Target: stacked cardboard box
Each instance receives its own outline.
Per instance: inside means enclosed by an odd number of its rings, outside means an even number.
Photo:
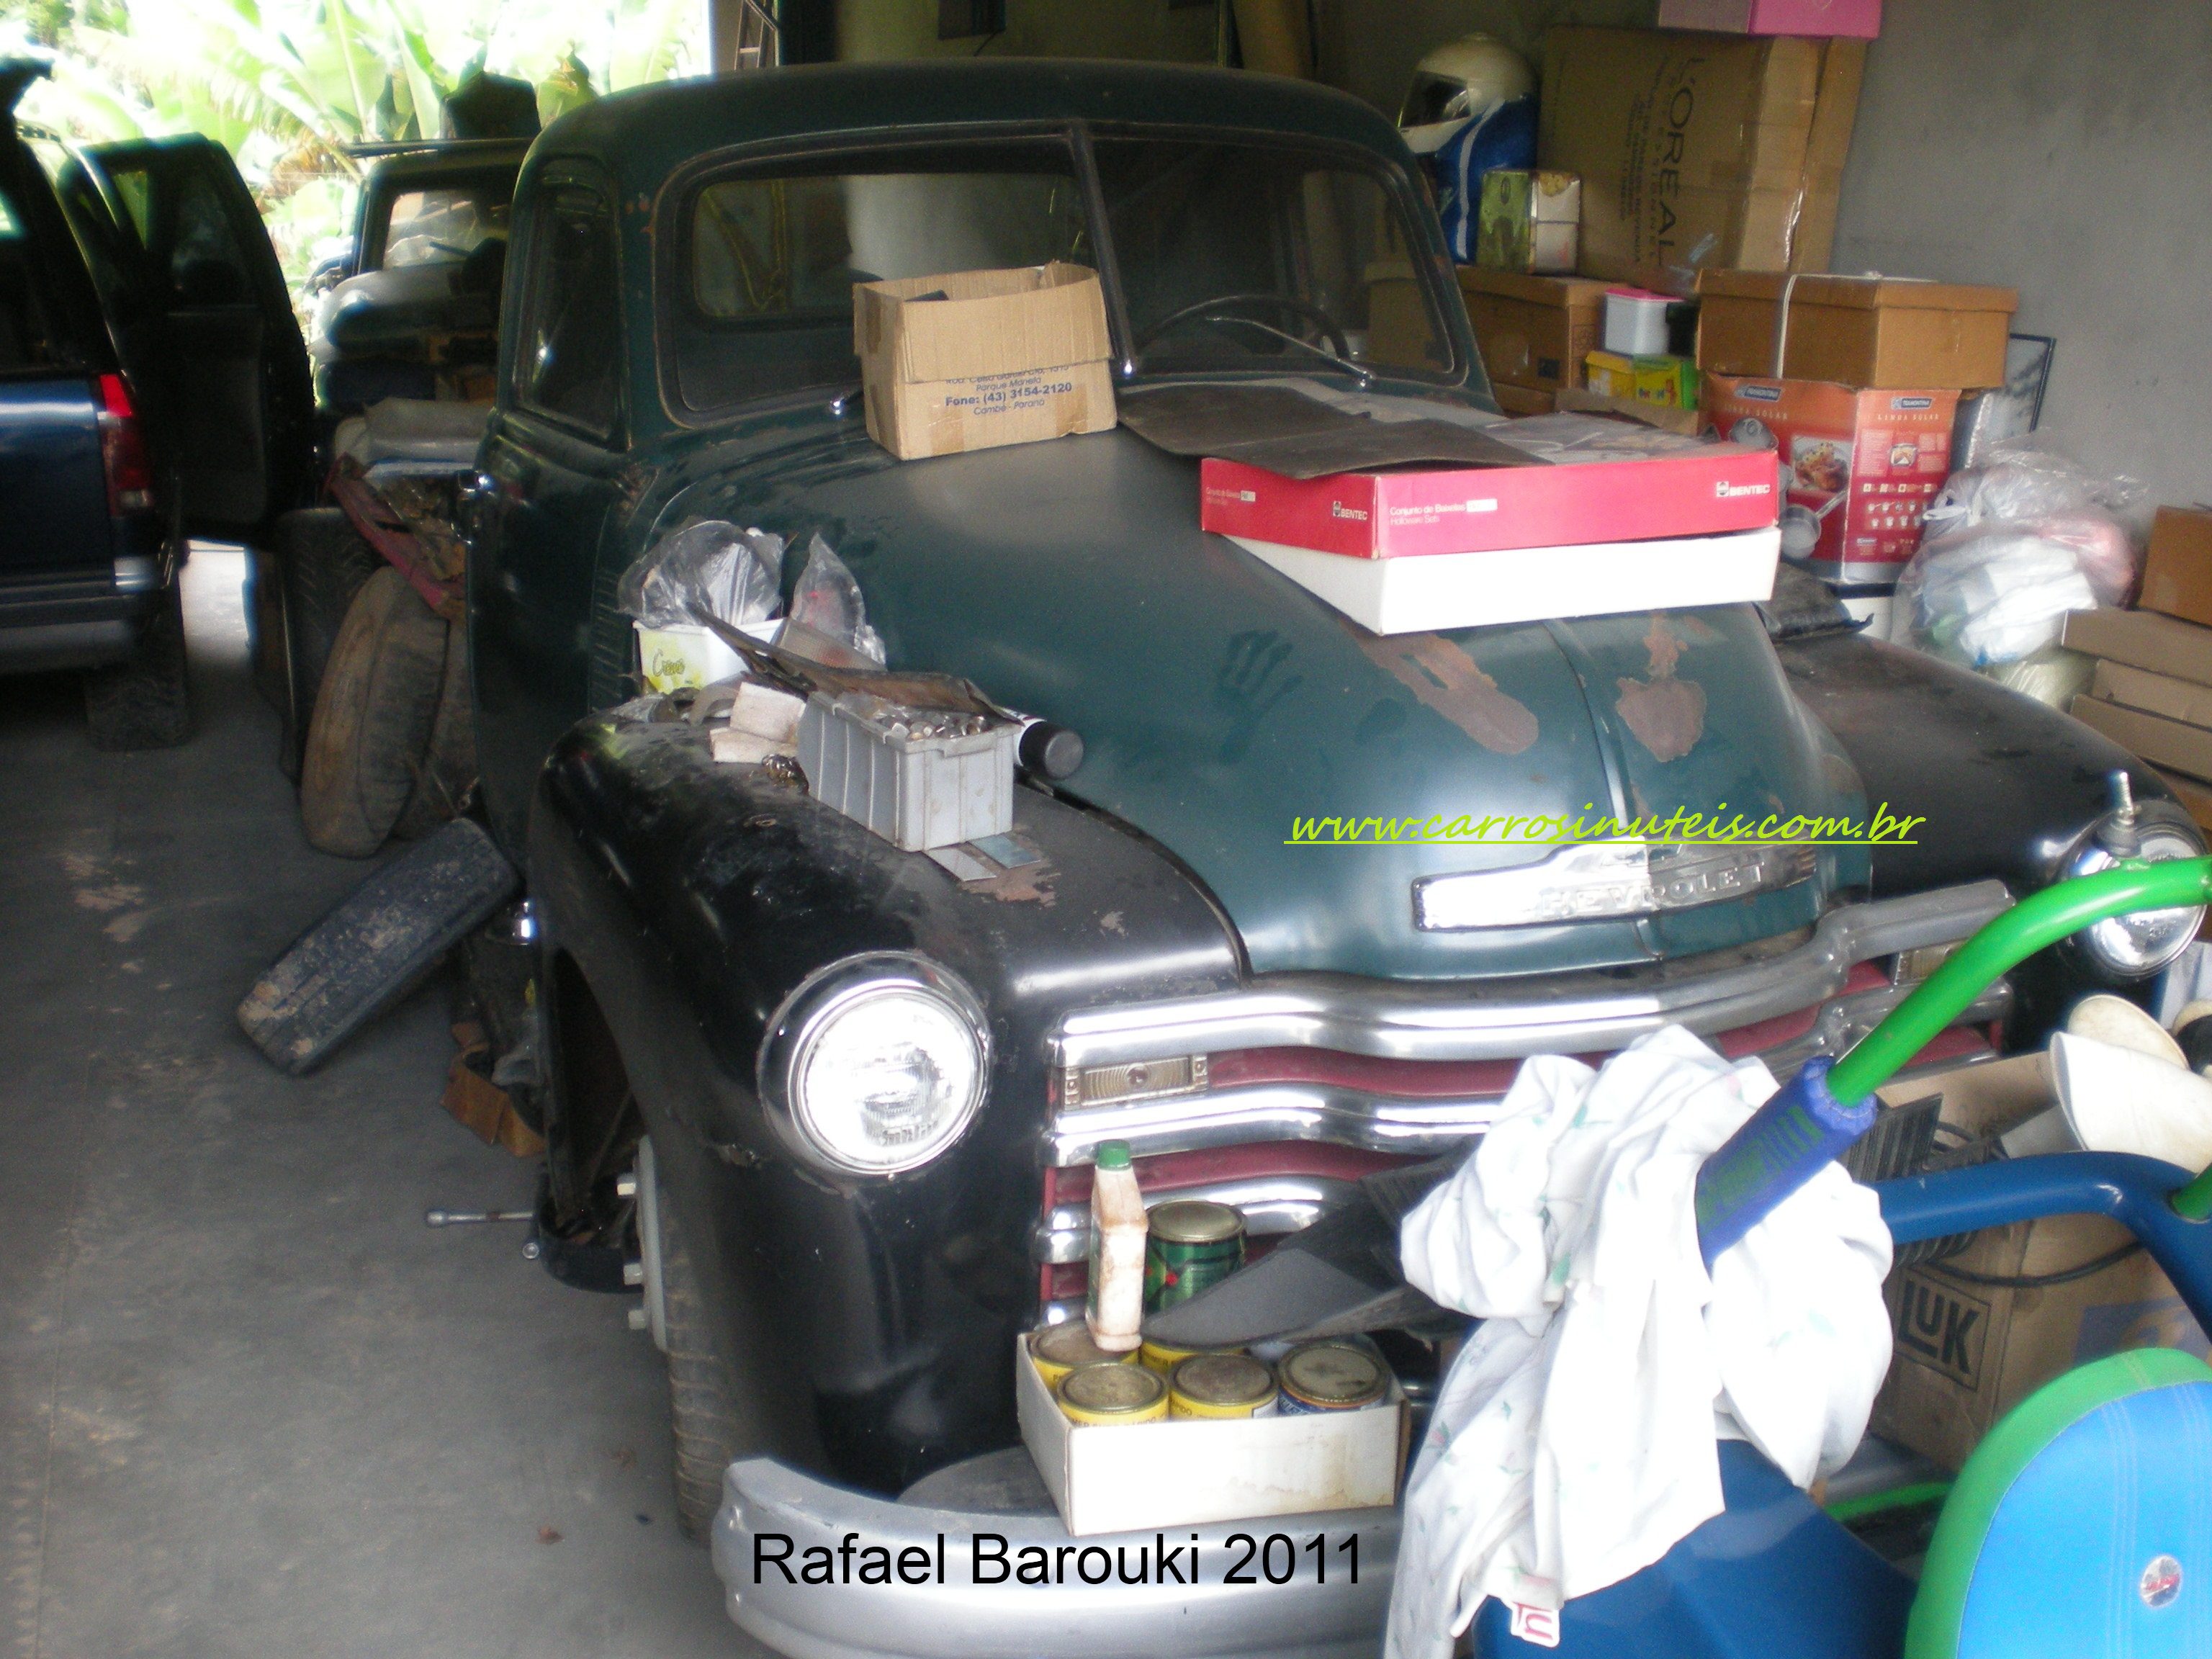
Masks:
[[[1952,469],[1951,436],[1961,392],[2004,384],[2010,319],[2018,302],[2013,289],[1874,278],[1711,270],[1702,273],[1698,363],[1705,379],[1700,399],[1711,430],[1776,449],[1787,500],[1784,514],[1784,553],[1832,582],[1890,586],[1917,547],[1923,515]]]
[[[1680,290],[1689,272],[1702,268],[1818,271],[1827,264],[1864,67],[1865,40],[1748,35],[1733,39],[1646,30],[1555,27],[1545,36],[1539,164],[1583,178],[1582,272]]]
[[[2090,690],[2074,700],[2072,713],[2158,769],[2198,823],[2212,833],[2212,508],[2161,508],[2153,532],[2140,610],[2079,611],[2068,617],[2062,642],[2097,659]]]

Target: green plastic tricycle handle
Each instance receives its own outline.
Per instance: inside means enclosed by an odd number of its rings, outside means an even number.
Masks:
[[[2063,881],[2025,899],[1984,926],[1834,1066],[1827,1084],[1837,1101],[1851,1104],[1871,1095],[1957,1018],[1996,979],[2032,954],[2101,921],[2136,911],[2185,908],[2212,903],[2212,856],[2154,862],[2130,861],[2104,872]],[[2193,1220],[2212,1217],[2212,1170],[2175,1194],[2175,1208]]]

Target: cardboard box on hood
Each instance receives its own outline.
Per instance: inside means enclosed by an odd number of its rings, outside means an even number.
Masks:
[[[1087,268],[1057,261],[1038,267],[969,271],[860,284],[854,287],[855,349],[861,361],[868,432],[900,459],[915,459],[1109,429],[1117,423],[1110,370],[1111,347],[1098,277]]]
[[[1563,27],[1547,33],[1539,164],[1583,175],[1582,272],[1616,279],[1650,267],[1818,270],[1827,264],[1864,65],[1863,40],[1693,34]]]

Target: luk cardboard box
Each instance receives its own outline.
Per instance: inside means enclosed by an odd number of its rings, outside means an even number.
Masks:
[[[1109,429],[1117,422],[1109,362],[1111,351],[1098,276],[1084,267],[1055,261],[1040,267],[971,271],[860,284],[854,287],[856,349],[861,360],[868,432],[900,459],[915,459]]]
[[[1816,270],[1826,264],[1864,66],[1864,41],[1778,37],[1727,39],[1661,32],[1572,27],[1552,29],[1545,38],[1539,157],[1541,167],[1577,173],[1583,178],[1581,270],[1586,275],[1623,278],[1643,268]]]
[[[1978,389],[2005,386],[2008,339],[2019,295],[2013,289],[1878,278],[1707,269],[1699,274],[1698,367],[1705,373],[1829,381],[1850,386]]]
[[[2068,1274],[2129,1244],[2132,1236],[2114,1221],[2097,1216],[2059,1216],[1977,1233],[1965,1250],[1945,1261],[1896,1270],[1885,1290],[1893,1320],[1894,1358],[1869,1427],[1954,1470],[2003,1414],[2036,1388],[2079,1364],[2124,1349],[2168,1345],[2204,1355],[2207,1342],[2166,1276],[2144,1253],[2135,1252],[2087,1276],[2062,1283]],[[1941,1094],[1941,1121],[1972,1139],[2002,1133],[2056,1103],[2044,1055],[2029,1054],[1890,1085],[1880,1095],[1892,1107]],[[1963,1276],[2045,1282],[1996,1285],[1967,1280]]]
[[[1738,33],[1876,38],[1881,31],[1883,0],[1661,0],[1658,21],[1661,27]]]
[[[1836,384],[1788,380],[1747,380],[1709,374],[1703,377],[1699,393],[1705,429],[1776,454],[1786,500],[1782,516],[1784,556],[1806,564],[1823,579],[1843,583],[1893,583],[1917,548],[1923,514],[1950,471],[1949,448],[1958,392],[1948,389],[1860,391]]]
[[[2199,624],[2212,625],[2212,508],[2161,507],[2157,513],[2148,547],[2139,604],[2143,608]]]

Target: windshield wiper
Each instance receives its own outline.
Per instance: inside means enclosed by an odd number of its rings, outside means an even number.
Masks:
[[[1347,370],[1358,380],[1363,388],[1371,386],[1376,377],[1373,373],[1352,360],[1255,319],[1229,314],[1222,314],[1207,319],[1218,325],[1233,323],[1253,327]]]

